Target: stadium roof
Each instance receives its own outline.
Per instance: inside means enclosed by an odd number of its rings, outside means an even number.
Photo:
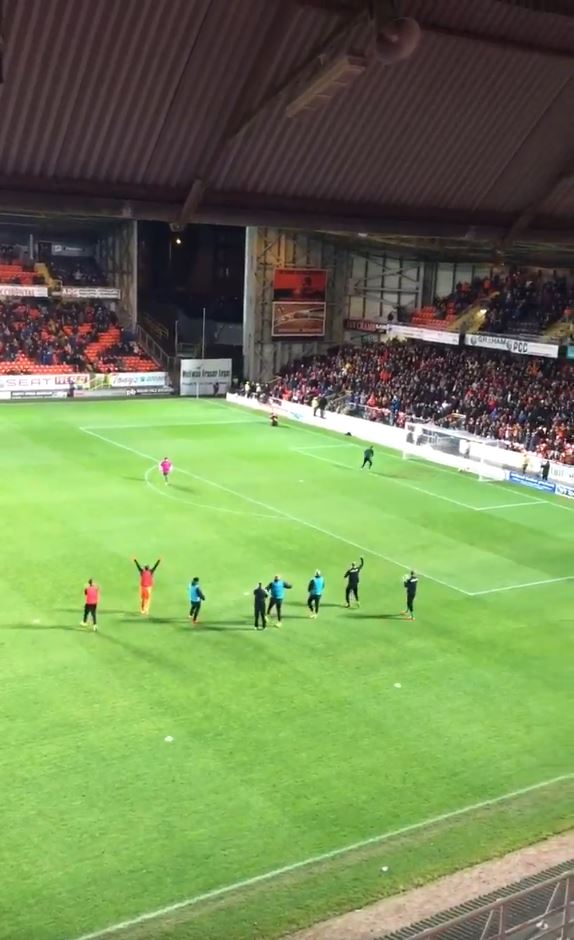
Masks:
[[[0,89],[0,210],[75,212],[184,221],[275,224],[353,232],[510,241],[574,241],[574,0],[404,0],[400,8],[422,26],[422,41],[411,57],[388,68],[374,52],[374,28],[367,11],[375,0],[4,0],[4,82]],[[318,74],[344,53],[367,62],[320,110],[288,116],[288,105],[311,88]],[[376,0],[389,16],[396,0]]]

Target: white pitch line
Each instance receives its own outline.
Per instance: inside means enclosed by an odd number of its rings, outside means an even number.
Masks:
[[[272,512],[290,521],[307,527],[322,534],[346,544],[358,550],[379,558],[405,570],[409,569],[411,565],[363,546],[340,535],[264,502],[251,497],[213,481],[195,474],[183,468],[179,468],[179,472],[185,474],[191,478]],[[92,436],[109,445],[117,447],[153,463],[158,464],[158,458],[101,435],[87,427],[80,426],[79,430]],[[418,568],[418,572],[428,580],[466,596],[471,596],[470,592],[428,574]]]
[[[90,933],[85,934],[73,940],[99,940],[147,922],[167,916],[185,908],[190,908],[207,901],[216,899],[267,882],[310,866],[334,859],[361,849],[374,845],[454,819],[472,812],[491,807],[512,799],[573,778],[574,773],[569,773],[515,790],[500,796],[482,801],[415,823],[362,840],[358,842],[311,857],[189,898]]]
[[[474,592],[470,592],[470,596],[474,597],[503,592],[524,588],[557,583],[574,580],[574,575],[563,577],[539,580],[520,584],[512,585]]]
[[[547,505],[547,501],[538,499],[529,499],[531,500],[496,505],[476,508],[476,512],[482,512],[519,507],[539,505]]]

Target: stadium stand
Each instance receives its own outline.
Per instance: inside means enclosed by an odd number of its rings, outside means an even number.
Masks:
[[[272,396],[310,404],[316,394],[328,396],[330,408],[350,414],[361,414],[371,420],[401,426],[411,418],[504,441],[518,450],[525,449],[567,463],[574,463],[574,399],[571,393],[574,366],[567,362],[511,356],[507,353],[480,349],[461,349],[409,341],[362,347],[340,347],[327,355],[293,363],[277,378],[271,391]]]
[[[93,257],[81,258],[69,258],[61,257],[56,259],[52,258],[49,265],[53,277],[61,281],[63,285],[78,286],[105,286],[107,281],[101,269]]]
[[[560,321],[568,321],[574,319],[574,284],[566,276],[555,271],[549,276],[538,270],[512,268],[505,274],[496,274],[491,277],[477,278],[471,282],[459,282],[450,296],[435,299],[433,305],[424,307],[413,314],[410,321],[414,325],[436,329],[451,328],[459,316],[479,301],[483,315],[477,326],[482,332],[513,335],[540,335]]]
[[[544,277],[543,272],[515,271],[509,274],[500,289],[492,291],[485,305],[487,312],[483,327],[484,332],[508,334],[540,334],[553,324],[566,316],[572,316],[574,305],[574,283],[569,283],[567,278],[554,271],[551,277]]]
[[[0,374],[33,374],[87,371],[100,372],[154,371],[159,367],[151,358],[140,350],[133,337],[119,327],[116,315],[105,306],[77,303],[58,304],[47,301],[27,303],[0,303]]]
[[[44,284],[44,278],[36,270],[34,265],[22,263],[17,261],[8,261],[0,260],[0,284],[13,285],[33,285]]]

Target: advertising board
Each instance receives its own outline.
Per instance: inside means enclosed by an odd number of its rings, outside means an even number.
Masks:
[[[230,388],[232,377],[232,359],[182,359],[180,366],[180,396],[211,396],[215,394],[214,385],[219,385],[218,394],[224,394]]]

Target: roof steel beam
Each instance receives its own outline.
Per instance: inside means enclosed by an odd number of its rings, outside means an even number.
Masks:
[[[559,15],[567,17],[574,17],[574,7],[571,0],[498,0],[496,1],[508,6],[520,7],[534,13]]]
[[[545,203],[549,198],[555,194],[559,187],[565,184],[571,184],[574,178],[574,166],[569,165],[566,169],[561,172],[546,188],[537,200],[525,208],[519,213],[503,238],[502,243],[505,246],[512,243],[518,235],[523,234],[529,227],[532,220],[542,212]]]
[[[179,221],[183,224],[187,224],[194,216],[200,203],[205,191],[205,185],[202,179],[196,178],[191,185],[190,189],[182,206],[179,216]]]
[[[424,32],[444,37],[459,39],[475,42],[479,42],[505,50],[513,49],[529,54],[536,54],[570,61],[574,59],[574,50],[566,48],[560,48],[540,43],[531,43],[521,40],[470,30],[465,30],[448,26],[438,23],[421,19],[419,23]]]

